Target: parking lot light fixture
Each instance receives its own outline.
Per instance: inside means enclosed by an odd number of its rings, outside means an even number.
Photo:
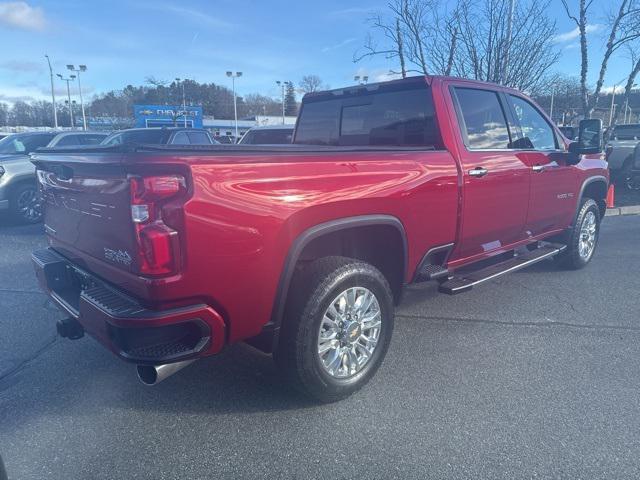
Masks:
[[[277,79],[276,84],[280,87],[281,87],[282,117],[282,123],[284,126],[285,122],[285,90],[286,82],[281,81]]]
[[[75,129],[74,115],[73,112],[71,99],[70,92],[70,82],[72,82],[77,77],[74,75],[70,75],[69,78],[65,78],[62,74],[57,74],[57,75],[61,80],[66,82],[67,85],[68,101],[70,116],[70,125],[72,129]]]
[[[87,65],[81,65],[76,69],[74,65],[68,63],[67,69],[76,73],[77,77],[79,92],[81,109],[82,113],[83,123],[83,130],[86,131],[87,129],[87,124],[85,110],[83,101],[83,97],[80,76],[80,72],[87,72]]]
[[[57,115],[56,102],[54,88],[54,77],[53,73],[50,59],[48,55],[49,54],[45,54],[45,58],[47,59],[50,75],[51,86],[52,104],[53,112],[54,128],[58,130],[58,122]]]
[[[235,86],[235,79],[242,76],[242,72],[236,71],[235,73],[231,71],[227,71],[226,76],[231,78],[232,80],[233,99],[234,103],[234,107],[235,129],[235,139],[237,143],[238,137],[238,125],[237,108],[237,104]]]

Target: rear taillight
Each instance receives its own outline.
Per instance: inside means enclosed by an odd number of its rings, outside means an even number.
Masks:
[[[176,272],[180,256],[179,233],[164,223],[162,213],[162,207],[169,201],[186,192],[186,183],[184,177],[177,175],[169,175],[165,176],[139,177],[131,177],[131,215],[134,224],[139,254],[140,273],[147,275],[166,275]]]

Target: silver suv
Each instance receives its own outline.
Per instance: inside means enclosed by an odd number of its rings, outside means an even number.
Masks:
[[[56,136],[58,132],[34,132],[10,135],[0,140],[0,212],[8,211],[13,218],[24,223],[34,223],[41,220],[41,210],[35,174],[35,166],[31,163],[29,154],[38,148],[47,146],[52,139]]]

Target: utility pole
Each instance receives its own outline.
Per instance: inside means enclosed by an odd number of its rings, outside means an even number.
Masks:
[[[276,83],[280,88],[281,86],[282,106],[282,123],[284,126],[285,122],[285,88],[286,82],[281,81],[277,79]]]
[[[53,114],[54,124],[54,128],[57,129],[58,128],[58,124],[56,104],[54,88],[54,77],[50,60],[49,55],[45,54],[48,64],[50,72],[51,89],[52,101]]]
[[[501,73],[502,84],[506,84],[507,80],[509,59],[510,55],[510,49],[512,38],[512,32],[513,18],[515,6],[515,0],[510,0],[508,13],[507,24],[507,36],[505,48],[504,53],[502,75]]]
[[[615,92],[616,94],[617,85],[614,85],[612,94],[612,98],[610,110],[609,126],[611,126],[612,125],[614,110]]]
[[[185,93],[184,78],[182,81],[179,77],[174,79],[182,86],[182,94],[183,122],[184,128],[188,127],[187,126],[186,109],[186,97]]]
[[[80,65],[77,70],[74,65],[67,65],[67,69],[77,73],[77,76],[79,92],[81,108],[83,121],[83,130],[86,131],[87,129],[87,125],[84,105],[80,77],[80,72],[86,72],[88,66],[84,65]]]
[[[238,127],[237,108],[237,104],[235,86],[235,79],[242,76],[242,72],[238,72],[226,71],[226,75],[232,79],[232,84],[233,94],[234,106],[235,128],[235,141],[238,142]]]
[[[554,102],[555,88],[555,84],[552,84],[552,90],[550,108],[550,116],[552,123],[553,121],[553,116]]]
[[[70,90],[70,82],[74,80],[75,80],[76,76],[71,74],[69,78],[62,77],[64,76],[60,74],[56,74],[61,80],[65,81],[67,85],[68,99],[68,103],[70,115],[70,121],[72,130],[73,129],[75,129],[74,115],[73,110],[73,106],[71,101]]]

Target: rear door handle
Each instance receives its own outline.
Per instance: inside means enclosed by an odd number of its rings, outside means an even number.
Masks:
[[[468,171],[468,175],[475,177],[481,177],[485,176],[488,172],[487,168],[481,167],[476,167]]]
[[[532,168],[533,172],[540,173],[544,171],[545,170],[545,166],[543,165],[534,165]]]

